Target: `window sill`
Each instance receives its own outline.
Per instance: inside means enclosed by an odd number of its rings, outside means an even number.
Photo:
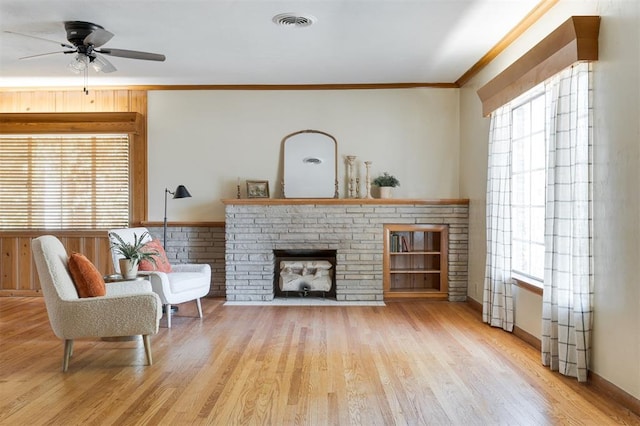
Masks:
[[[517,274],[513,274],[514,283],[519,287],[541,296],[543,295],[542,283],[536,280]]]

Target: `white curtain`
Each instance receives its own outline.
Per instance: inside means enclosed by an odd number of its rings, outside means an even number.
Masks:
[[[577,377],[579,381],[587,381],[591,341],[593,286],[591,206],[591,146],[589,64],[579,64],[562,72],[546,83],[547,104],[549,109],[547,130],[548,134],[547,179],[545,225],[545,266],[542,323],[542,363],[565,375]]]
[[[514,322],[512,292],[511,251],[512,238],[511,225],[511,113],[509,105],[492,112],[489,141],[489,153],[487,187],[487,250],[483,302],[483,321],[493,326],[502,328],[507,331],[512,331]]]

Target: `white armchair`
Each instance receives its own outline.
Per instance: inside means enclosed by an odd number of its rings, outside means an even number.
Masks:
[[[199,317],[202,318],[202,311],[200,298],[206,296],[210,290],[211,276],[211,269],[209,264],[172,264],[170,273],[155,271],[141,271],[140,274],[148,274],[153,291],[158,294],[165,308],[164,310],[167,316],[167,327],[171,329],[171,309],[172,305],[178,304],[194,300],[196,301]],[[136,228],[113,229],[108,231],[110,240],[114,242],[112,234],[117,234],[124,242],[133,242],[135,234],[138,238],[147,232],[143,241],[151,241],[147,228],[141,227]],[[119,260],[122,256],[111,250],[115,272],[120,273]]]
[[[68,255],[62,243],[55,236],[45,235],[32,240],[32,253],[36,266],[50,323],[55,335],[65,341],[62,371],[67,371],[73,348],[74,339],[96,337],[113,337],[142,335],[148,364],[152,364],[151,348],[149,336],[157,333],[161,314],[161,303],[158,296],[152,292],[150,283],[146,281],[129,281],[107,284],[105,296],[80,298],[68,269]]]

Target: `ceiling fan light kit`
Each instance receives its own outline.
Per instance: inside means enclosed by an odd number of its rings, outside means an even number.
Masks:
[[[68,65],[68,67],[73,73],[78,74],[82,72],[87,69],[89,63],[88,56],[78,53],[74,58]]]
[[[96,72],[110,73],[117,70],[113,64],[102,55],[134,59],[165,62],[166,57],[161,54],[114,48],[100,48],[115,36],[114,34],[106,30],[101,26],[93,23],[82,21],[65,21],[64,25],[68,43],[54,41],[26,34],[9,31],[4,31],[13,34],[55,43],[68,50],[28,56],[19,59],[26,59],[58,53],[69,54],[76,54],[67,67],[76,74],[84,73],[84,92],[88,95],[88,69],[90,64]]]

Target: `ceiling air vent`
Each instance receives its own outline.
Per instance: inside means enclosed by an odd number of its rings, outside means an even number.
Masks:
[[[272,21],[276,24],[280,26],[291,27],[308,27],[316,22],[316,18],[312,16],[308,15],[301,15],[293,13],[282,13],[284,14],[279,14],[273,17]]]

